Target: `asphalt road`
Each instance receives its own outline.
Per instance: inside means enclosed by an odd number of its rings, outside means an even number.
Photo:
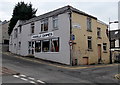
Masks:
[[[44,83],[42,84],[49,83],[71,83],[82,84],[82,85],[86,84],[97,85],[102,84],[106,84],[119,85],[119,80],[114,78],[115,75],[118,74],[119,69],[117,64],[110,66],[104,66],[106,65],[96,67],[92,66],[87,68],[80,68],[85,66],[77,67],[81,69],[68,69],[72,67],[66,68],[65,69],[63,64],[62,66],[63,68],[52,65],[42,63],[34,62],[24,59],[22,59],[18,58],[13,55],[9,55],[3,54],[2,57],[2,65],[7,68],[11,69],[21,74],[17,75],[12,75],[11,74],[12,78],[6,77],[8,76],[3,76],[2,81],[3,83],[7,83],[11,82],[16,83],[31,83],[35,84]],[[13,79],[18,79],[13,81],[12,81]]]

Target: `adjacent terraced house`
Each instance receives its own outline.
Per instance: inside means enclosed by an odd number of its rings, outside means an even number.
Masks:
[[[107,24],[104,23],[100,21],[95,17],[88,14],[70,6],[67,6],[60,8],[42,15],[36,17],[29,20],[23,21],[18,21],[12,32],[10,36],[9,49],[10,52],[24,56],[30,55],[34,55],[35,57],[60,63],[70,65],[96,64],[101,63],[109,63],[109,40],[107,34]]]

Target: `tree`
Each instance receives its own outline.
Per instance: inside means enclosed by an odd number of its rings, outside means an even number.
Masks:
[[[32,9],[32,4],[31,3],[27,4],[26,4],[23,2],[18,2],[18,4],[16,4],[13,10],[13,14],[11,20],[10,18],[10,22],[8,30],[8,34],[10,35],[12,31],[18,20],[27,20],[32,18],[36,16],[35,15],[37,11],[37,9],[33,8]]]

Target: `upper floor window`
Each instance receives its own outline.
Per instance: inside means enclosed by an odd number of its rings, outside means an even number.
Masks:
[[[100,38],[101,38],[101,28],[97,28],[97,37]]]
[[[115,40],[111,40],[111,48],[115,48]]]
[[[88,49],[92,49],[92,37],[90,36],[88,36]]]
[[[19,28],[19,32],[20,34],[22,30],[22,26],[20,24]]]
[[[92,21],[90,17],[87,17],[87,31],[92,31],[91,27],[91,23]]]
[[[34,34],[34,29],[35,27],[33,22],[31,25],[31,34]]]
[[[41,23],[41,32],[48,31],[48,19],[44,19],[46,20],[42,20]]]
[[[58,28],[58,16],[54,16],[56,17],[53,17],[53,28],[56,29]]]
[[[103,51],[107,51],[107,43],[103,43]]]
[[[14,30],[14,38],[17,38],[17,34],[18,32],[17,28],[15,29]]]

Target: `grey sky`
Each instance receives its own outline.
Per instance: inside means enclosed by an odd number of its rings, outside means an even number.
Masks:
[[[111,21],[119,20],[118,19],[118,1],[120,0],[102,0],[100,1],[98,0],[94,1],[96,0],[83,0],[85,1],[81,0],[23,0],[26,4],[27,3],[31,2],[32,3],[34,8],[38,9],[36,14],[37,16],[53,10],[67,5],[70,5],[80,10],[92,15],[96,17],[100,20],[108,24],[109,20],[110,17]],[[20,0],[0,0],[0,20],[4,21],[5,20],[10,20],[10,19],[12,16],[13,9],[15,5],[16,4],[20,1],[22,0]],[[111,28],[113,29],[117,29],[118,28],[117,24],[111,24]],[[98,1],[100,2],[95,2]]]

